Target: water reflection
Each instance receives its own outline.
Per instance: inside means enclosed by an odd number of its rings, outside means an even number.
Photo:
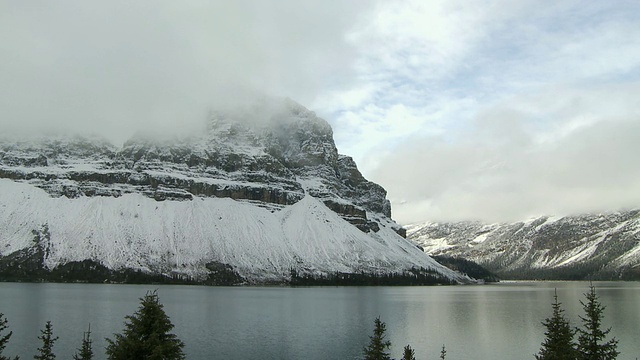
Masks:
[[[580,282],[535,283],[531,282],[478,286],[437,287],[289,288],[222,288],[191,286],[153,286],[62,284],[26,284],[0,283],[0,311],[6,314],[14,335],[5,353],[30,359],[39,345],[36,338],[47,320],[53,321],[55,334],[61,337],[55,348],[58,358],[70,358],[80,344],[83,332],[91,322],[96,359],[104,359],[104,338],[122,330],[124,317],[138,309],[138,300],[146,291],[158,288],[161,300],[176,327],[175,331],[186,344],[188,359],[208,359],[213,357],[231,359],[357,359],[373,328],[373,321],[378,315],[387,325],[387,333],[394,346],[391,355],[399,359],[404,345],[409,344],[416,350],[417,358],[437,358],[443,343],[447,346],[448,357],[454,359],[504,359],[531,358],[539,349],[544,330],[540,322],[550,314],[554,287],[573,325],[577,325],[582,311],[579,301],[588,289],[588,283]],[[613,326],[612,335],[620,339],[621,359],[640,357],[640,344],[637,330],[640,326],[640,283],[596,283],[601,302],[606,305],[604,326]]]

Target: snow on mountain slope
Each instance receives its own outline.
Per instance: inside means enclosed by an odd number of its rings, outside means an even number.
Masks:
[[[7,258],[11,267],[11,255],[31,249],[42,249],[44,265],[48,268],[89,259],[112,269],[131,269],[160,274],[182,274],[197,277],[207,276],[210,263],[224,264],[251,282],[286,281],[292,268],[303,274],[324,274],[338,272],[362,272],[387,273],[422,267],[438,272],[446,279],[465,281],[463,277],[439,265],[403,237],[403,229],[390,218],[390,206],[384,189],[363,177],[350,157],[338,154],[330,125],[305,108],[287,99],[273,103],[263,99],[250,108],[212,115],[206,132],[180,138],[160,139],[136,136],[119,149],[98,138],[68,136],[0,139],[0,260]]]
[[[198,198],[191,201],[156,201],[138,194],[128,194],[118,198],[108,197],[53,198],[41,189],[0,178],[0,226],[3,230],[0,245],[3,255],[32,245],[33,231],[47,224],[51,239],[46,266],[52,268],[62,263],[87,259],[98,260],[111,269],[127,268],[164,273],[174,272],[195,275],[205,272],[204,264],[212,260],[233,265],[242,276],[262,280],[280,280],[288,275],[289,269],[300,268],[319,272],[400,271],[412,266],[420,266],[440,271],[452,278],[460,277],[443,269],[429,257],[425,256],[412,244],[391,231],[371,236],[359,230],[311,196],[281,210],[271,210],[246,202],[223,198]]]
[[[543,217],[524,222],[509,224],[483,224],[479,222],[429,223],[408,226],[407,236],[423,248],[426,253],[433,255],[459,256],[476,262],[506,278],[551,278],[578,279],[591,277],[609,279],[634,279],[640,277],[640,210],[631,210],[612,213],[562,217],[556,218]]]

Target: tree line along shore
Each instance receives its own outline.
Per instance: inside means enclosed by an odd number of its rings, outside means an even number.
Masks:
[[[618,339],[607,337],[612,328],[602,329],[602,323],[605,307],[600,302],[595,288],[592,284],[585,294],[585,301],[580,300],[584,313],[580,318],[581,327],[572,327],[564,312],[556,294],[554,294],[551,315],[542,321],[545,328],[545,336],[538,353],[533,355],[536,360],[615,360],[619,354],[617,350]],[[186,359],[184,352],[184,343],[171,331],[174,326],[165,312],[156,291],[149,292],[140,299],[140,306],[134,314],[125,316],[125,326],[122,332],[114,334],[112,338],[107,338],[106,356],[110,360],[135,360],[139,359],[160,360],[175,360]],[[374,329],[369,344],[363,347],[362,360],[391,360],[389,351],[392,345],[386,338],[386,325],[379,317],[374,320]],[[52,323],[48,320],[37,338],[41,346],[36,349],[37,353],[33,358],[37,360],[52,360],[56,358],[54,346],[59,337],[54,335]],[[9,329],[9,323],[4,314],[0,313],[0,360],[19,360],[19,357],[11,357],[3,353],[13,334]],[[73,360],[91,360],[94,356],[92,345],[90,324],[82,337]],[[417,360],[415,351],[408,343],[403,349],[403,360]],[[446,360],[447,352],[444,344],[439,354],[439,359]]]

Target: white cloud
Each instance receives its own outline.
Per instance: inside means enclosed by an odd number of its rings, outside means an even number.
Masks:
[[[599,2],[490,0],[485,2],[411,0],[399,2],[289,1],[177,2],[173,1],[45,2],[31,3],[11,0],[0,3],[0,127],[71,128],[96,131],[121,140],[137,128],[182,128],[199,125],[210,107],[238,100],[247,89],[288,96],[304,104],[331,122],[339,151],[354,157],[366,177],[385,185],[394,204],[394,213],[399,221],[480,217],[495,219],[519,217],[534,214],[639,205],[637,175],[629,154],[640,153],[634,133],[640,116],[637,100],[640,88],[640,27],[636,26],[640,5],[634,1]]]
[[[608,86],[605,92],[601,89],[562,89],[567,101],[559,101],[551,96],[535,96],[527,99],[515,98],[484,111],[473,121],[469,130],[454,142],[444,141],[442,136],[413,138],[382,159],[371,177],[388,188],[395,217],[405,223],[426,220],[449,220],[480,219],[494,221],[522,220],[532,216],[615,210],[640,205],[640,169],[635,165],[640,141],[640,105],[629,94],[640,93],[640,84]],[[540,111],[532,112],[517,110],[521,103]],[[619,107],[597,106],[616,103]],[[541,122],[551,122],[551,126],[541,126]]]
[[[371,88],[348,106],[348,111],[329,109],[327,113],[335,126],[338,149],[354,156],[365,175],[386,187],[392,200],[395,217],[402,222],[430,219],[482,218],[495,220],[510,219],[543,213],[560,213],[616,208],[640,203],[639,197],[621,195],[638,190],[626,154],[640,151],[633,141],[619,141],[614,134],[640,120],[636,103],[640,70],[640,30],[635,23],[640,6],[632,2],[601,3],[520,1],[494,1],[475,4],[452,1],[410,2],[380,3],[372,20],[361,25],[348,37],[359,51],[353,88]],[[594,174],[602,168],[624,177],[627,191],[618,190],[622,182],[611,183]],[[577,146],[596,130],[608,135],[591,150],[588,146]],[[340,103],[343,92],[324,93],[326,103]],[[589,161],[608,151],[616,161]],[[583,186],[588,178],[602,179],[601,187],[591,183]],[[605,145],[607,141],[618,142],[618,146]],[[567,183],[577,184],[578,191]]]

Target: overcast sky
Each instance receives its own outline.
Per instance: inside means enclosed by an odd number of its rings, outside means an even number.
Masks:
[[[402,223],[472,219],[492,221],[523,220],[533,216],[611,210],[640,206],[640,3],[636,1],[363,1],[318,0],[314,1],[43,1],[0,0],[0,128],[72,129],[103,134],[117,143],[144,127],[189,129],[200,125],[211,107],[227,98],[231,88],[247,89],[292,98],[331,122],[339,152],[354,157],[365,177],[386,187],[395,219]]]

